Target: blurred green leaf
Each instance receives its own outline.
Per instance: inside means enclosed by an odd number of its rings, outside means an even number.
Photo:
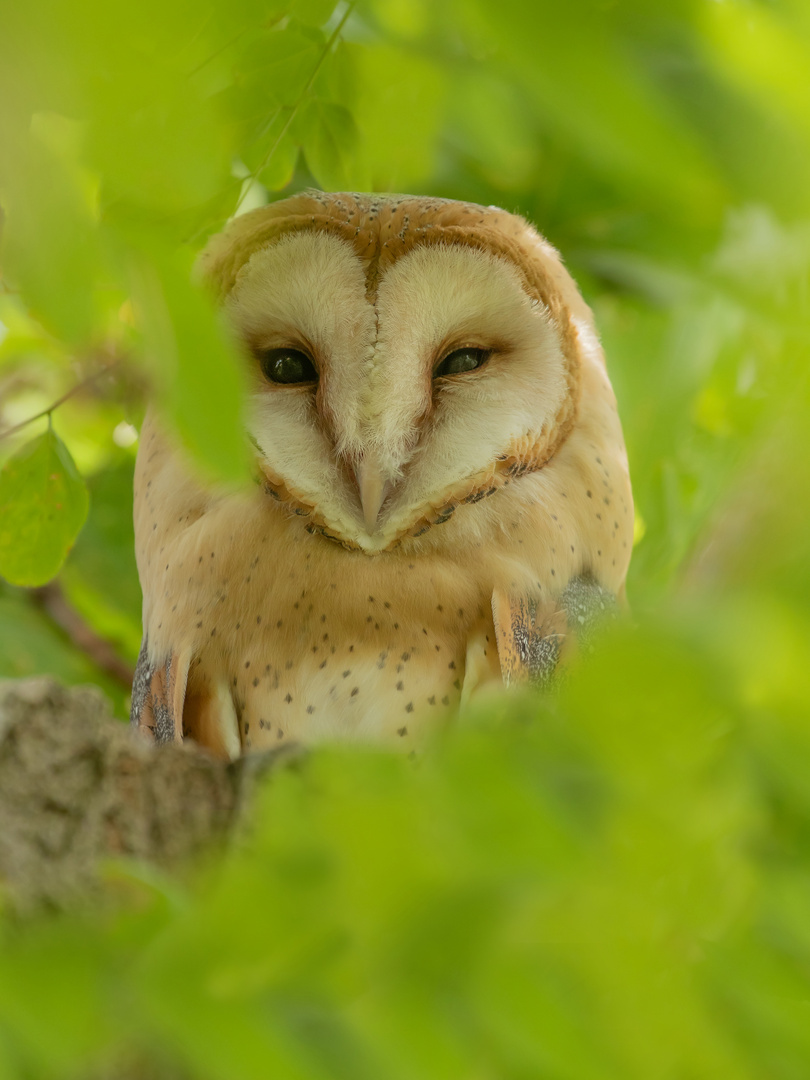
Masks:
[[[381,40],[371,45],[365,42],[345,42],[338,47],[330,76],[335,96],[352,111],[358,129],[357,150],[358,165],[375,191],[419,190],[433,166],[445,105],[447,76],[439,64],[432,62],[416,49],[403,47]]]
[[[18,950],[12,945],[6,949],[0,980],[0,1008],[6,1030],[11,1029],[15,1042],[40,1075],[57,1076],[81,1064],[109,1038],[109,1024],[102,1005],[106,972],[103,950],[99,941],[93,949],[81,924],[72,928],[53,924],[40,938],[33,949]],[[42,1008],[54,1014],[47,1031],[42,1031],[40,1010],[35,1004],[33,991],[36,987]]]
[[[202,288],[193,284],[191,260],[182,253],[175,254],[153,247],[147,256],[133,259],[131,270],[134,302],[149,364],[154,373],[160,402],[174,427],[199,464],[215,477],[243,483],[247,474],[247,454],[242,424],[245,378],[235,344]]]
[[[266,160],[261,166],[257,174],[257,178],[269,191],[278,191],[290,183],[293,177],[299,153],[299,143],[288,131],[270,146]]]
[[[87,515],[89,502],[87,489],[75,466],[67,448],[50,427],[43,435],[27,444],[5,463],[0,473],[0,572],[10,583],[29,586],[42,585],[55,576],[74,543]]]
[[[89,478],[90,510],[87,521],[61,574],[60,581],[71,604],[99,635],[117,645],[121,654],[134,664],[141,644],[141,593],[134,553],[134,532],[132,518],[132,482],[134,461],[131,456],[122,454]]]
[[[304,105],[296,121],[296,129],[299,133],[310,169],[326,190],[352,190],[361,185],[352,182],[358,178],[354,162],[354,151],[357,141],[357,132],[351,113],[343,106],[311,98]]]
[[[264,28],[246,38],[237,58],[237,77],[229,81],[220,94],[221,107],[234,119],[240,146],[240,158],[251,173],[261,170],[289,119],[289,114],[323,57],[324,39],[320,34],[294,24],[292,26]]]
[[[41,608],[31,602],[31,597],[21,589],[15,589],[0,582],[0,678],[28,678],[46,673],[69,685],[93,684],[101,687],[106,695],[113,701],[116,715],[123,718],[129,714],[128,691],[105,674],[54,625]]]
[[[502,62],[511,63],[544,123],[575,148],[584,161],[632,190],[639,198],[650,198],[683,214],[714,214],[724,195],[722,182],[700,142],[634,57],[620,33],[610,10],[586,0],[577,0],[564,9],[548,5],[542,16],[542,59],[538,59],[536,38],[525,31],[534,13],[524,0],[503,0],[495,20],[484,4],[467,5],[464,20],[477,50]]]
[[[295,0],[294,11],[297,18],[306,25],[320,27],[326,22],[336,6],[334,0]]]
[[[92,181],[82,175],[76,160],[78,133],[74,126],[57,117],[43,117],[37,131],[23,145],[12,147],[15,167],[6,186],[8,219],[2,231],[2,253],[4,270],[25,291],[35,315],[48,329],[72,343],[82,342],[92,336],[94,325],[93,295],[100,256],[92,204]]]

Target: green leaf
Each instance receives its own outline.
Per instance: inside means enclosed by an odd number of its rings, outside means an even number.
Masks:
[[[71,548],[87,516],[89,501],[87,489],[66,447],[50,427],[41,437],[27,444],[7,462],[0,473],[0,572],[10,583],[32,587],[43,585],[57,573]]]
[[[0,578],[0,678],[20,679],[39,675],[45,672],[68,685],[95,684],[113,701],[116,715],[123,717],[129,713],[128,695],[123,686],[98,668],[52,621],[43,608],[33,602],[33,593],[6,585]]]
[[[355,152],[358,140],[357,129],[352,115],[346,107],[330,102],[316,99],[309,101],[303,106],[295,128],[299,133],[308,165],[318,182],[327,190],[357,190],[365,186],[358,175],[359,170],[355,162]]]
[[[134,552],[134,535],[132,515],[133,455],[120,450],[116,459],[103,469],[87,478],[91,501],[90,513],[73,552],[60,577],[60,583],[69,601],[97,633],[115,645],[120,653],[134,662],[140,649],[142,600]]]
[[[133,265],[133,299],[161,405],[181,438],[203,469],[216,478],[244,482],[247,458],[242,412],[245,393],[243,368],[221,318],[203,289],[192,282],[192,260],[183,252],[174,253],[155,248]]]
[[[251,122],[259,125],[255,137],[261,137],[263,127],[278,105],[293,106],[321,60],[326,42],[323,35],[307,28],[292,23],[282,30],[275,28],[264,30],[250,38],[241,51],[237,65],[238,77],[226,96],[227,106],[240,112],[240,122]]]
[[[50,139],[51,146],[34,137],[12,148],[13,168],[9,168],[7,191],[8,218],[3,231],[2,257],[5,271],[24,293],[34,315],[47,329],[71,343],[81,343],[92,334],[94,315],[93,291],[100,261],[96,228],[85,181],[75,163],[70,139]],[[59,123],[39,127],[63,127]]]
[[[298,157],[299,147],[297,143],[288,132],[273,147],[267,158],[267,162],[258,173],[257,178],[269,191],[277,191],[289,184],[294,174],[296,164]]]
[[[297,19],[308,26],[320,27],[329,19],[336,5],[333,0],[297,0],[294,7],[294,12]]]
[[[358,156],[367,175],[371,190],[394,191],[420,191],[435,167],[436,149],[445,113],[449,87],[455,86],[441,65],[430,61],[418,52],[379,42],[372,47],[365,43],[343,42],[338,46],[330,73],[336,97],[350,108],[360,134]]]

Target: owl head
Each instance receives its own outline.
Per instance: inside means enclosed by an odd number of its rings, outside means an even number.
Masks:
[[[241,216],[209,244],[200,261],[248,358],[250,373],[249,430],[266,494],[302,517],[305,528],[372,555],[432,530],[530,472],[542,470],[553,460],[577,423],[583,358],[599,353],[589,312],[553,248],[519,217],[499,209],[433,198],[324,193],[309,191]]]

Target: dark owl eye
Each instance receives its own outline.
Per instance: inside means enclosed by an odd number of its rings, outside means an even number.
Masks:
[[[276,348],[263,351],[258,355],[262,371],[266,378],[275,383],[288,385],[317,381],[317,372],[311,360],[304,352],[291,348]]]
[[[488,350],[477,348],[462,348],[451,352],[443,359],[434,372],[434,377],[450,376],[470,371],[478,368],[483,365],[490,355]]]

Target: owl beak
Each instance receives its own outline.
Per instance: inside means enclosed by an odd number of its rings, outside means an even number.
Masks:
[[[376,531],[377,521],[381,506],[387,493],[387,482],[381,468],[366,457],[354,469],[366,530],[370,534]]]

